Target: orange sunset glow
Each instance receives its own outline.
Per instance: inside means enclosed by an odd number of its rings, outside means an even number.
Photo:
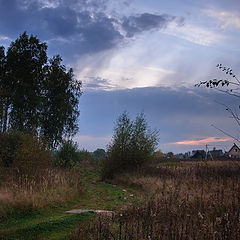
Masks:
[[[172,144],[183,145],[193,145],[197,146],[206,144],[211,143],[222,142],[226,142],[232,140],[232,139],[228,137],[229,138],[225,138],[211,137],[207,137],[209,138],[205,138],[200,140],[188,140],[180,141],[172,143]]]

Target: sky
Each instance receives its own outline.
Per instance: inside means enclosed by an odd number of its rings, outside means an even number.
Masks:
[[[0,0],[0,44],[6,47],[25,31],[36,36],[48,45],[48,55],[51,57],[58,54],[62,56],[65,66],[74,68],[75,78],[82,82],[82,88],[83,94],[80,99],[80,106],[79,131],[74,138],[80,147],[92,151],[98,148],[105,148],[110,143],[115,122],[121,113],[127,111],[133,120],[138,113],[144,112],[149,125],[153,129],[158,129],[160,139],[158,148],[165,152],[171,151],[175,153],[190,151],[196,149],[204,149],[207,143],[210,149],[214,147],[228,151],[235,140],[222,132],[223,131],[237,138],[239,137],[238,127],[225,109],[220,103],[224,103],[238,111],[238,99],[215,90],[203,87],[195,87],[196,83],[216,78],[227,79],[227,76],[215,67],[219,63],[232,68],[236,75],[240,76],[240,47],[239,43],[240,35],[240,0],[203,0],[199,1],[185,0],[121,0],[115,1],[105,0]]]

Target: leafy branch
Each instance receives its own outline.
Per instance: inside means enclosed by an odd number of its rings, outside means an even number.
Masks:
[[[240,98],[240,82],[236,75],[235,73],[234,75],[232,68],[223,66],[221,63],[216,65],[216,67],[227,75],[231,77],[231,80],[223,79],[219,79],[215,78],[208,81],[202,81],[199,83],[195,84],[196,87],[199,87],[203,85],[207,87],[208,88],[212,88],[218,91],[234,97]],[[239,115],[236,110],[224,103],[217,102],[220,106],[221,104],[234,120],[237,124],[239,128],[240,126],[240,119]],[[239,138],[236,137],[217,127],[213,125],[210,126],[212,126],[226,135],[230,137],[239,142],[240,142]],[[240,108],[240,105],[237,107]]]

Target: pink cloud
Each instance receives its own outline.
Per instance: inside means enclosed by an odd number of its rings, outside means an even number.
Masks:
[[[207,137],[209,138],[205,138],[200,140],[187,140],[176,142],[171,143],[169,144],[184,145],[193,145],[197,146],[202,145],[209,143],[224,142],[226,142],[232,140],[232,138],[223,138],[211,137]]]

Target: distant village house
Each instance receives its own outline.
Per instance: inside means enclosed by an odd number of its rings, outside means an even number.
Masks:
[[[234,144],[228,152],[226,153],[229,157],[234,158],[240,158],[240,149],[234,142]]]

